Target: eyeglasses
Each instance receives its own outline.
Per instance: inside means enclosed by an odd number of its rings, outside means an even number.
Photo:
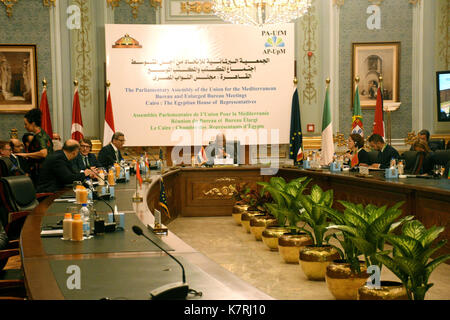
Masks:
[[[92,148],[88,145],[80,145],[80,148]]]

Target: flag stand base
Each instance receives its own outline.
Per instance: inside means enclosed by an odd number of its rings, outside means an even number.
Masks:
[[[136,193],[136,194],[137,195],[133,196],[132,201],[135,202],[143,202],[143,198],[138,194],[140,193]]]

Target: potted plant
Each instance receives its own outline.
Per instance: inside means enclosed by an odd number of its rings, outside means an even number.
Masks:
[[[260,219],[258,224],[262,221],[269,220],[274,221],[275,219],[267,213],[267,211],[264,205],[272,200],[270,194],[262,189],[258,191],[254,189],[250,189],[249,193],[245,197],[248,202],[249,206],[246,212],[243,213],[241,217],[241,223],[243,227],[248,233],[252,232],[251,226],[250,224],[252,219],[257,217]],[[256,227],[256,225],[253,226]]]
[[[395,250],[380,252],[375,254],[377,260],[381,262],[397,276],[406,288],[407,295],[410,300],[424,300],[426,292],[434,285],[428,281],[430,276],[434,269],[439,265],[450,258],[450,254],[442,255],[430,260],[431,256],[446,244],[447,240],[443,239],[436,244],[433,244],[437,237],[444,231],[444,227],[439,227],[433,226],[427,230],[419,220],[412,220],[404,224],[400,235],[389,234],[383,235],[383,238],[393,246]],[[392,257],[388,256],[392,253]]]
[[[274,202],[265,204],[266,208],[277,220],[278,226],[268,227],[263,231],[262,238],[263,242],[272,250],[279,250],[281,256],[286,263],[298,263],[298,256],[300,248],[308,244],[312,243],[310,238],[306,233],[301,232],[297,224],[299,221],[298,212],[301,208],[298,205],[298,198],[304,191],[311,180],[310,178],[302,177],[292,180],[287,183],[282,177],[272,177],[268,183],[262,182],[257,184],[264,186],[264,190],[270,193]]]
[[[333,201],[333,190],[331,189],[325,192],[316,184],[311,189],[311,195],[300,195],[298,201],[303,208],[298,215],[299,219],[306,224],[301,228],[313,238],[313,244],[305,247],[300,250],[298,258],[303,271],[308,279],[322,281],[325,279],[326,266],[340,257],[339,253],[334,247],[329,245],[328,242],[331,235],[325,237],[326,228],[329,225],[327,212],[323,207],[331,208]],[[312,231],[305,229],[305,225],[308,225]]]
[[[347,238],[364,257],[365,267],[376,265],[381,270],[382,266],[381,262],[377,259],[376,253],[384,250],[385,239],[384,234],[392,234],[394,230],[407,221],[411,220],[414,216],[407,216],[398,220],[402,213],[400,209],[404,202],[400,202],[389,208],[387,206],[379,207],[369,204],[365,207],[361,204],[357,205],[346,201],[338,201],[344,206],[345,210],[343,216],[330,209],[325,209],[334,222],[339,224],[330,225],[326,229],[337,229],[343,232]],[[341,221],[337,220],[341,217]],[[365,288],[369,290],[372,288]]]
[[[337,300],[356,300],[359,288],[364,285],[368,277],[367,270],[363,261],[359,260],[359,256],[361,253],[349,238],[348,234],[340,231],[336,231],[330,236],[339,242],[340,247],[330,244],[339,252],[341,259],[334,260],[327,266],[326,270],[325,279],[329,290]],[[351,213],[346,208],[343,213],[328,207],[323,207],[327,213],[329,218],[334,225],[352,225],[347,219]]]
[[[250,188],[248,187],[248,183],[240,183],[235,185],[233,196],[234,201],[235,199],[235,205],[233,206],[232,215],[237,224],[237,225],[241,225],[241,217],[243,213],[243,212],[247,211],[248,207],[249,207],[247,195],[250,191]]]

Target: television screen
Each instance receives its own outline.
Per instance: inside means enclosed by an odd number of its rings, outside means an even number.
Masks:
[[[450,121],[450,71],[442,71],[437,73],[437,97],[438,117],[438,121]]]

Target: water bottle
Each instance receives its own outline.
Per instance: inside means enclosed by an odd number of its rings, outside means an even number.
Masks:
[[[80,213],[82,221],[83,221],[83,234],[85,237],[89,237],[90,233],[90,229],[89,218],[90,212],[87,206],[87,204],[82,204],[82,208],[81,208],[79,213]]]

